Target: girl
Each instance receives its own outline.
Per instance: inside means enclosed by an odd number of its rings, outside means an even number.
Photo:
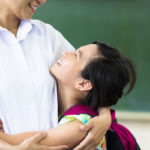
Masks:
[[[75,147],[78,143],[86,137],[87,131],[81,132],[79,130],[79,126],[85,123],[92,118],[87,114],[72,115],[68,115],[64,117],[63,114],[67,112],[78,104],[86,105],[86,107],[89,107],[89,110],[97,114],[99,107],[110,106],[115,105],[123,94],[123,91],[126,85],[129,83],[129,88],[127,92],[128,94],[134,86],[136,78],[135,70],[133,65],[130,60],[123,56],[114,48],[102,42],[93,42],[95,43],[81,47],[74,52],[64,52],[58,61],[50,67],[50,72],[55,78],[57,82],[58,93],[59,101],[59,113],[60,117],[59,126],[47,131],[47,137],[40,144],[55,146],[64,144],[69,146],[71,148]],[[35,134],[37,132],[30,132],[14,135],[9,135],[1,133],[0,138],[1,138],[12,144],[18,144],[27,138]],[[104,137],[97,148],[98,149],[106,150],[107,149],[105,137]]]

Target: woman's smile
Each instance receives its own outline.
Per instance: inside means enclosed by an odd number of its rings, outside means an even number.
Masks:
[[[37,7],[36,7],[29,3],[29,6],[33,14],[36,12]]]

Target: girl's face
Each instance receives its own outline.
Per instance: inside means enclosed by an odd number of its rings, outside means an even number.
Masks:
[[[80,74],[81,72],[89,61],[95,57],[99,57],[98,50],[98,48],[96,44],[92,44],[88,45],[81,47],[74,52],[64,52],[59,60],[55,64],[51,66],[50,71],[54,76],[58,82],[60,81],[62,83],[69,85],[74,85],[75,81],[80,78],[81,78]]]
[[[45,3],[47,1],[45,0],[3,0],[3,5],[5,8],[6,10],[7,8],[7,12],[9,12],[13,15],[20,19],[28,19],[32,18],[32,16],[36,11],[36,9],[40,7],[40,5]]]

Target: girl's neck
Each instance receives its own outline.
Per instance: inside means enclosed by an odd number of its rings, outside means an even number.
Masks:
[[[20,23],[20,19],[18,18],[9,11],[8,12],[7,8],[4,7],[2,3],[2,6],[0,3],[0,27],[1,25],[4,29],[5,28],[11,32],[16,36],[18,28]]]
[[[69,88],[62,86],[64,85],[57,84],[58,96],[59,110],[59,115],[63,114],[65,111],[73,105],[77,104],[78,102],[74,97],[74,92],[71,92],[73,91]]]

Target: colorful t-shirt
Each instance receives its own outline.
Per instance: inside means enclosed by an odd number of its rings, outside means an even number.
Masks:
[[[86,124],[92,117],[90,115],[86,114],[81,114],[77,115],[69,115],[63,116],[60,120],[58,125],[62,125],[62,124],[76,120],[78,120],[84,124]],[[97,150],[106,150],[106,140],[104,136],[103,138],[100,142],[100,143],[96,149]]]

